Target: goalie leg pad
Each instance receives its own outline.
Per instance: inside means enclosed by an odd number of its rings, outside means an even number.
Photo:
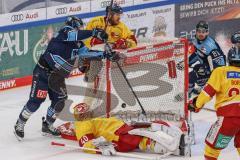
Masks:
[[[153,123],[150,128],[142,128],[134,129],[128,132],[129,134],[143,136],[143,137],[147,137],[155,141],[160,145],[166,148],[167,151],[173,152],[177,150],[179,148],[181,135],[183,134],[181,130],[176,127],[177,128],[172,127],[162,124]]]

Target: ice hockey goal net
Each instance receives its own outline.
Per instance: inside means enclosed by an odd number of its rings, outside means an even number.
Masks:
[[[122,68],[126,75],[126,76],[140,100],[143,107],[146,112],[148,120],[152,120],[163,119],[173,121],[177,121],[188,118],[188,112],[186,108],[187,101],[188,67],[187,57],[188,45],[187,40],[183,39],[174,39],[172,40],[156,40],[145,43],[141,43],[141,45],[133,49],[121,51],[126,57],[121,63]],[[120,71],[116,64],[112,61],[109,79],[111,83],[111,94],[107,97],[105,92],[101,92],[100,99],[96,98],[95,103],[93,103],[94,108],[101,105],[97,111],[96,109],[94,114],[100,114],[100,112],[106,112],[106,115],[117,116],[127,121],[136,120],[140,120],[142,111]],[[105,81],[107,76],[104,68],[100,76],[103,81]],[[111,98],[111,104],[106,104],[106,98]]]

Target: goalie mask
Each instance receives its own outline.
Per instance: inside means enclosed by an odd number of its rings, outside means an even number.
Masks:
[[[79,30],[79,29],[83,28],[83,21],[79,18],[75,16],[71,16],[67,17],[67,18],[65,22],[66,25],[70,26],[75,29]]]

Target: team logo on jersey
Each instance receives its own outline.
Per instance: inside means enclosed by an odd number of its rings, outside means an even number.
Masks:
[[[233,78],[240,78],[240,72],[229,71],[228,73],[227,71],[227,77],[228,79]]]
[[[114,38],[120,38],[120,34],[116,32],[115,34],[115,32],[111,32],[111,37]]]

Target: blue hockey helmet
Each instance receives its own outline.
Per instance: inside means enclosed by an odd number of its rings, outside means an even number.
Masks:
[[[71,16],[67,17],[67,18],[65,22],[65,24],[72,27],[73,28],[78,29],[79,27],[83,27],[83,21],[79,18],[75,16]]]
[[[231,41],[233,44],[240,43],[240,31],[238,31],[234,33],[231,37]]]
[[[228,55],[228,59],[229,65],[234,66],[240,67],[240,49],[237,47],[233,47],[229,50]]]
[[[107,6],[106,8],[106,12],[107,14],[110,10],[110,13],[114,13],[121,14],[123,13],[123,11],[122,7],[115,3],[111,6],[113,7]]]

